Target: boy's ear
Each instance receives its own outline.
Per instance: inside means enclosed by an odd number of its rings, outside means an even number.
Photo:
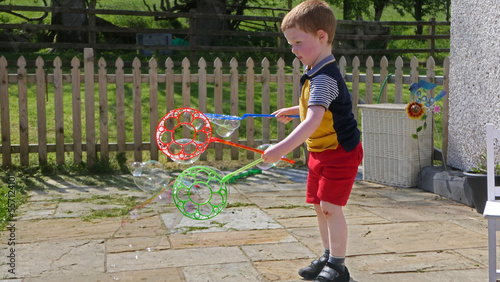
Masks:
[[[324,30],[320,29],[317,31],[317,35],[320,41],[324,41],[326,42],[328,38],[328,35]]]

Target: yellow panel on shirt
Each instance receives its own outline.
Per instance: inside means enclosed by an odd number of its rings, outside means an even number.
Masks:
[[[309,151],[314,152],[320,152],[324,151],[328,149],[336,149],[338,146],[337,134],[334,129],[333,124],[333,119],[332,112],[325,108],[325,112],[321,123],[317,130],[306,140],[306,143]],[[309,100],[310,90],[310,80],[306,80],[303,86],[299,102],[300,117],[301,121],[305,120],[307,112],[308,106],[315,106],[308,104]],[[323,107],[323,105],[317,105]]]

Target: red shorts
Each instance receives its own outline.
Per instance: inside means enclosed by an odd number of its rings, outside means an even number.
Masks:
[[[307,191],[306,202],[312,204],[320,204],[320,201],[324,201],[341,206],[345,206],[348,200],[358,171],[358,167],[362,161],[363,155],[363,149],[360,142],[352,151],[346,152],[344,148],[339,145],[337,149],[333,150],[328,150],[321,152],[309,152],[309,158],[308,162],[309,170],[307,182]]]

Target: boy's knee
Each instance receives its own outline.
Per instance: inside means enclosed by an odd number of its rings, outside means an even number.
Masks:
[[[325,216],[333,216],[337,215],[342,214],[342,207],[334,204],[323,201],[322,200],[320,205],[322,211]]]

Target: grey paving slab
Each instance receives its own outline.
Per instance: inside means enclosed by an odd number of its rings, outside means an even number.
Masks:
[[[207,266],[190,266],[182,268],[185,279],[189,282],[212,281],[237,281],[260,282],[262,274],[255,269],[251,263],[247,262],[243,262],[239,263],[212,264]]]
[[[248,262],[250,261],[238,247],[210,247],[206,248],[189,249],[175,250],[167,250],[137,253],[135,252],[130,252],[111,254],[107,254],[106,266],[109,271],[119,272],[120,271],[152,269],[160,268],[208,265],[227,263]]]
[[[298,243],[288,243],[270,244],[252,245],[248,245],[242,246],[242,249],[246,254],[252,261],[258,261],[281,260],[290,259],[309,258],[313,258],[317,256],[313,253],[303,245],[297,242]]]
[[[95,282],[117,281],[134,282],[140,281],[153,282],[180,282],[185,281],[182,276],[178,268],[165,268],[161,269],[153,269],[133,271],[129,271],[105,273],[96,273],[85,275],[66,275],[68,276],[60,275],[43,277],[29,278],[23,280],[23,282],[45,282],[49,281],[54,282]],[[12,280],[7,280],[8,282],[12,282]]]
[[[298,270],[310,264],[312,259],[307,257],[306,259],[286,260],[267,261],[257,262],[253,262],[255,267],[262,275],[262,281],[283,281],[292,282],[305,281],[302,277],[298,275]]]
[[[38,242],[26,244],[15,244],[15,254],[17,258],[15,270],[17,277],[44,276],[48,276],[65,274],[78,275],[82,275],[99,272],[104,272],[104,259],[105,249],[103,240],[59,240],[47,242]],[[0,269],[1,273],[8,273],[9,265],[1,264]]]
[[[367,256],[362,259],[358,259],[357,257],[347,258],[346,263],[354,269],[361,270],[363,273],[378,274],[405,273],[417,272],[448,271],[474,269],[478,268],[478,265],[476,261],[469,259],[454,251],[439,251],[437,252],[411,252],[399,254],[387,254]]]
[[[84,221],[79,218],[64,218],[62,219],[46,220],[28,221],[20,220],[15,223],[18,229],[16,233],[16,242],[25,243],[49,241],[67,239],[95,239],[110,238],[113,233],[120,227],[121,219],[117,218],[99,220],[94,222]],[[0,239],[4,240],[8,236],[6,231],[0,233]]]
[[[225,208],[220,214],[213,218],[208,220],[195,220],[185,217],[183,217],[179,223],[172,228],[172,233],[199,232],[212,232],[217,231],[240,230],[265,229],[272,229],[283,228],[283,227],[257,207],[248,207],[246,208]],[[166,214],[162,214],[163,221],[168,225],[174,220],[175,214],[170,213]]]
[[[377,274],[369,274],[361,272],[355,273],[351,277],[351,281],[362,282],[366,281],[375,282],[410,282],[433,281],[446,282],[469,281],[487,281],[488,279],[487,271],[484,269],[468,269],[464,270],[452,270],[444,271],[409,273],[399,273]]]
[[[425,222],[406,222],[390,224],[372,225],[352,225],[348,227],[349,232],[348,245],[348,255],[362,255],[386,253],[397,253],[416,252],[433,251],[466,248],[477,248],[487,246],[487,236],[481,235],[452,223],[443,221],[427,221]]]
[[[305,196],[286,196],[277,194],[279,195],[258,196],[248,196],[249,199],[256,204],[261,208],[265,209],[272,208],[289,207],[302,206],[306,207],[311,206],[305,202]]]
[[[260,244],[270,244],[283,243],[298,242],[290,233],[283,229],[267,229],[265,230],[231,231],[223,232],[202,232],[186,234],[172,234],[170,237],[171,246],[176,249],[223,246],[234,246]]]

